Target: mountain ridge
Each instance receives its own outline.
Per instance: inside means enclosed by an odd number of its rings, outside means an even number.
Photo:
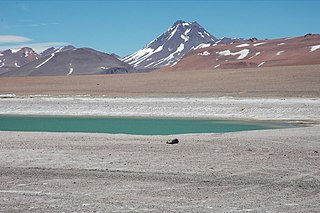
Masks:
[[[190,52],[178,63],[175,66],[159,69],[159,71],[177,71],[200,70],[231,69],[262,67],[279,66],[311,65],[316,64],[320,64],[320,34],[305,34],[307,35],[297,37],[266,40],[249,39],[245,41],[234,44],[220,45],[212,46]]]
[[[129,65],[121,61],[115,57],[106,53],[100,52],[90,48],[67,48],[63,51],[63,47],[55,50],[51,50],[52,54],[48,54],[23,66],[18,69],[14,70],[1,74],[1,76],[62,76],[77,75],[100,74],[108,74],[129,73],[135,70]]]
[[[37,60],[40,56],[39,54],[35,52],[32,48],[26,47],[24,47],[20,49],[8,49],[0,52],[0,74],[3,73],[14,70],[18,69],[28,63],[32,61]]]
[[[88,48],[77,48],[71,45],[57,48],[53,47],[47,49],[39,53],[35,52],[32,48],[26,47],[19,49],[11,49],[0,51],[0,76],[56,75],[112,74],[119,73],[146,72],[156,70],[167,70],[171,71],[197,69],[213,69],[254,67],[295,65],[320,64],[318,53],[320,48],[320,35],[309,33],[300,37],[267,40],[259,40],[255,38],[248,39],[223,37],[219,39],[214,36],[207,31],[196,21],[190,22],[186,22],[182,20],[177,20],[174,24],[158,37],[150,42],[141,49],[125,57],[121,58],[114,53],[109,54]],[[278,41],[278,44],[271,44]],[[287,43],[291,45],[284,45]]]
[[[199,23],[195,21],[191,22],[187,22],[180,20],[178,20],[166,31],[158,37],[150,42],[141,49],[121,59],[128,63],[135,68],[140,70],[147,69],[156,69],[161,67],[170,66],[175,64],[186,54],[192,50],[205,47],[211,46],[222,41],[223,40],[218,39],[203,28]],[[236,40],[242,40],[229,38],[228,39],[224,39],[223,42],[232,42]]]

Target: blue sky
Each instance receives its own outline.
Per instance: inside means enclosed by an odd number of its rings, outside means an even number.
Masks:
[[[246,38],[257,37],[261,39],[299,36],[308,33],[320,33],[320,11],[320,0],[270,0],[266,1],[260,0],[226,0],[222,1],[216,0],[167,0],[138,0],[104,0],[26,0],[22,1],[6,0],[0,0],[0,49],[17,46],[31,46],[39,50],[49,46],[56,46],[71,44],[77,47],[90,47],[108,53],[114,53],[124,56],[138,50],[165,31],[177,20],[196,21],[212,34],[217,37],[239,37]]]

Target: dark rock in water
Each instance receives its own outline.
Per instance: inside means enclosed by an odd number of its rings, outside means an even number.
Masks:
[[[172,140],[169,140],[165,143],[170,144],[178,144],[179,142],[180,141],[176,138]]]

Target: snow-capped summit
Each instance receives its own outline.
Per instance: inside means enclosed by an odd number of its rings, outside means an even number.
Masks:
[[[39,55],[32,49],[28,47],[24,47],[20,49],[10,49],[0,52],[0,73],[2,73],[13,70],[17,69],[26,64],[37,59],[38,59]]]
[[[215,43],[218,39],[212,35],[196,22],[190,22],[190,23],[180,20],[179,20],[174,23],[174,25],[156,39],[152,41],[143,48],[132,54],[127,56],[122,59],[123,61],[128,63],[138,69],[153,69],[170,65],[174,65],[176,63],[187,53],[191,50],[195,49],[201,46],[205,46],[207,47]]]
[[[25,65],[29,63],[39,59],[53,54],[54,53],[70,50],[72,50],[76,49],[74,46],[70,45],[58,48],[54,47],[49,48],[39,54],[29,47],[24,47],[20,49],[9,49],[1,51],[0,52],[0,74],[16,70]]]

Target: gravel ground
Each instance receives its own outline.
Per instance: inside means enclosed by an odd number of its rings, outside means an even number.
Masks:
[[[217,134],[158,136],[144,136],[74,133],[44,133],[0,132],[0,212],[164,212],[320,212],[320,126],[309,127]],[[177,145],[167,145],[165,141],[177,137],[180,141]]]
[[[17,115],[43,115],[84,116],[128,116],[151,117],[175,117],[236,119],[271,120],[301,120],[320,121],[320,98],[253,98],[229,97],[193,98],[195,97],[155,98],[145,97],[135,98],[131,97],[123,98],[97,97],[69,96],[64,96],[60,97],[54,96],[35,96],[37,97],[30,96],[18,97],[9,95],[0,97],[0,115],[16,114]]]

